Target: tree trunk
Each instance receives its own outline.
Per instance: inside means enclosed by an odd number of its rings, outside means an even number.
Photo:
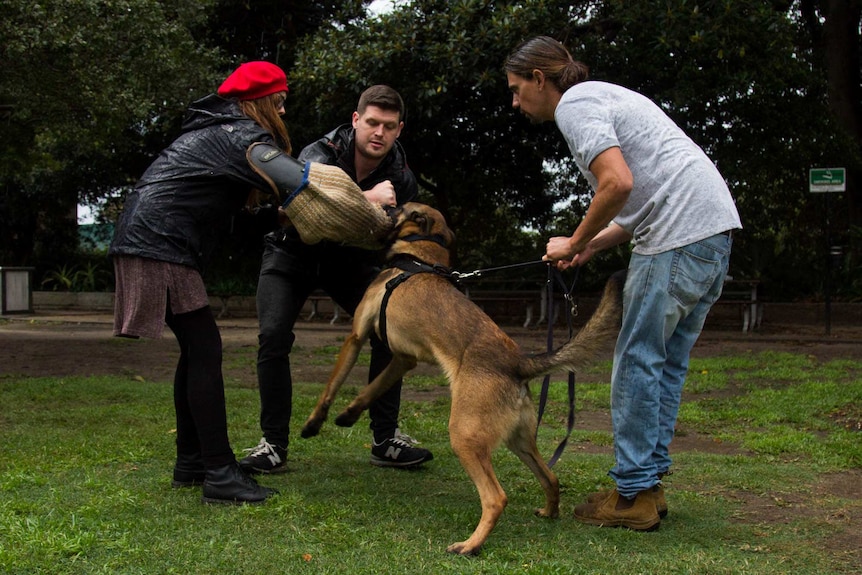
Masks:
[[[860,38],[859,29],[862,18],[862,0],[821,0],[821,11],[825,19],[822,36],[822,44],[827,75],[829,107],[856,144],[858,152],[862,153],[862,78],[860,78]],[[848,165],[845,198],[848,222],[851,227],[862,227],[862,201],[860,201],[862,169],[858,164],[853,166]],[[855,154],[850,154],[858,160],[859,156]]]

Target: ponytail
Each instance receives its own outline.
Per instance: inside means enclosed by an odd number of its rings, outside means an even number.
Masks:
[[[547,36],[539,36],[524,42],[517,47],[507,59],[503,68],[504,72],[513,74],[526,78],[532,77],[533,70],[539,69],[548,81],[556,87],[560,92],[564,92],[572,86],[588,79],[589,69],[584,63],[574,60],[569,52],[561,42]]]

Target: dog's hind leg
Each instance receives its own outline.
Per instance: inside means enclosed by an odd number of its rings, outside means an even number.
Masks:
[[[375,400],[388,390],[399,379],[416,366],[417,362],[413,357],[398,354],[394,354],[392,359],[386,367],[374,380],[361,390],[344,411],[336,417],[335,422],[337,426],[350,427],[356,423],[364,410]]]
[[[302,428],[301,437],[308,438],[317,435],[328,415],[329,410],[338,392],[358,358],[361,348],[367,338],[353,331],[345,341],[339,353],[337,361],[326,387],[320,397],[316,406]]]
[[[507,446],[533,473],[539,481],[545,495],[545,508],[535,510],[536,514],[543,517],[557,518],[559,514],[560,491],[558,479],[541,457],[536,444],[535,435],[537,424],[537,420],[532,403],[524,398],[522,403],[519,421],[506,441]]]
[[[491,456],[500,439],[498,435],[496,426],[484,420],[487,416],[487,412],[474,413],[460,412],[453,402],[449,425],[450,442],[463,467],[475,485],[479,494],[482,511],[481,517],[474,531],[467,540],[450,544],[447,549],[448,552],[463,555],[477,555],[507,505],[507,497],[494,472]]]

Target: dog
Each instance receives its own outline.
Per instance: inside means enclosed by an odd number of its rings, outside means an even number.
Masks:
[[[597,310],[577,335],[557,351],[533,356],[524,355],[517,344],[451,281],[450,249],[455,237],[438,210],[420,203],[407,203],[394,214],[396,222],[386,256],[388,265],[369,286],[355,313],[351,332],[343,344],[329,381],[300,434],[305,438],[317,435],[340,388],[373,330],[390,348],[394,358],[381,374],[360,392],[335,421],[338,426],[352,426],[371,403],[420,361],[439,365],[450,382],[451,404],[449,427],[450,445],[479,492],[482,510],[480,522],[467,540],[451,544],[446,551],[463,555],[477,554],[507,505],[507,497],[496,477],[491,460],[492,451],[502,442],[532,470],[545,493],[545,505],[535,513],[546,518],[559,516],[559,481],[539,455],[535,438],[537,417],[527,384],[530,379],[560,369],[573,370],[591,362],[615,340],[621,325],[622,277],[609,279]]]

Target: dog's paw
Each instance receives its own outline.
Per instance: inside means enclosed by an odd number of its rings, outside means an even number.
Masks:
[[[481,549],[481,546],[474,547],[467,544],[469,540],[451,544],[447,548],[446,552],[466,556],[474,556],[478,555]]]
[[[310,438],[315,436],[319,434],[322,425],[322,421],[308,420],[301,430],[301,438]]]
[[[353,413],[348,409],[343,412],[336,417],[335,420],[336,425],[343,427],[351,427],[358,421],[361,411],[357,413]]]
[[[534,512],[535,516],[555,519],[559,517],[559,510],[558,508],[550,510],[543,508],[537,508]]]

